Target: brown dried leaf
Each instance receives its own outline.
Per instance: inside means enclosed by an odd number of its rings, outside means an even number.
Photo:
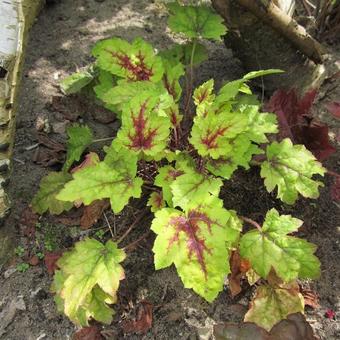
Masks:
[[[301,291],[300,291],[304,298],[304,301],[305,305],[309,306],[314,309],[317,309],[319,306],[319,300],[318,295],[314,291],[307,289],[302,288]]]
[[[76,96],[69,95],[71,96],[53,96],[52,99],[51,108],[57,112],[58,112],[63,115],[64,118],[70,121],[75,122],[81,116],[84,111],[82,106],[79,101],[79,98]]]
[[[89,326],[91,327],[86,327],[79,330],[73,335],[73,340],[100,340],[104,339],[102,335],[101,336],[101,331],[99,327],[95,326]]]
[[[238,324],[229,322],[215,325],[214,328],[214,335],[217,340],[229,340],[233,339],[248,340],[317,340],[313,333],[312,329],[301,313],[295,313],[289,315],[286,319],[282,320],[273,327],[270,332],[269,332],[253,323],[247,322]]]
[[[97,200],[93,202],[88,206],[85,206],[83,216],[81,217],[80,224],[81,228],[85,230],[91,228],[97,221],[101,216],[104,211],[110,206],[110,204],[108,200]]]
[[[46,167],[50,167],[59,164],[63,164],[65,160],[65,149],[64,145],[58,142],[53,140],[46,135],[39,133],[38,136],[39,147],[35,151],[33,158],[33,162]]]
[[[51,275],[53,275],[56,269],[58,269],[57,263],[58,259],[62,256],[62,252],[60,251],[58,252],[46,252],[44,255],[44,262],[48,272]]]
[[[140,304],[136,320],[127,320],[122,323],[122,326],[124,333],[145,333],[152,327],[152,323],[153,315],[152,317],[153,306],[152,304],[144,300],[140,302]]]
[[[32,211],[33,210],[29,207],[23,210],[23,211],[19,221],[20,231],[24,236],[29,237],[34,237],[35,233],[35,227],[38,221],[38,215]]]
[[[37,255],[33,255],[28,262],[29,262],[30,265],[34,266],[38,265],[40,261]]]
[[[242,289],[241,288],[241,280],[245,275],[246,272],[251,268],[250,263],[250,262],[246,260],[241,258],[238,251],[233,251],[233,252],[230,258],[230,263],[231,273],[229,276],[229,286],[231,293],[233,297],[240,293]]]

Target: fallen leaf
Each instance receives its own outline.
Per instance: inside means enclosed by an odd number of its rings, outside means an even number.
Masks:
[[[89,326],[91,327],[86,327],[79,330],[73,335],[73,340],[100,340],[104,339],[102,335],[101,336],[101,331],[99,327],[95,326]]]
[[[244,321],[253,322],[269,331],[270,331],[273,326],[281,320],[286,318],[289,314],[303,312],[304,310],[304,304],[302,295],[299,291],[299,285],[295,282],[291,282],[291,283],[278,286],[264,285],[257,287],[256,294],[250,303],[250,307],[244,318]]]
[[[253,323],[245,322],[239,324],[230,322],[214,325],[214,335],[216,340],[229,340],[233,339],[248,340],[317,340],[313,333],[312,329],[301,313],[295,313],[287,316],[287,319],[282,320],[273,327],[270,332],[269,332]]]
[[[106,210],[110,205],[110,204],[108,200],[96,200],[89,205],[84,207],[84,212],[81,218],[80,223],[81,228],[84,230],[91,228],[98,220],[101,216],[104,210]]]
[[[241,281],[242,277],[244,277],[246,272],[251,268],[249,261],[246,260],[241,258],[238,251],[233,251],[233,252],[230,258],[230,263],[231,273],[229,276],[229,286],[231,293],[233,297],[240,293],[242,289],[241,288]]]
[[[146,333],[152,326],[152,322],[153,316],[152,318],[153,305],[147,301],[143,300],[144,301],[141,301],[139,306],[136,320],[127,320],[122,323],[122,326],[124,333]]]
[[[67,120],[74,122],[81,116],[84,111],[84,106],[80,103],[79,98],[77,95],[71,95],[69,96],[54,96],[52,97],[51,108],[55,111],[60,113]]]
[[[38,265],[40,261],[37,255],[33,255],[28,262],[29,262],[30,265],[34,266]]]
[[[29,237],[34,237],[36,224],[38,223],[38,215],[32,211],[33,210],[29,207],[28,207],[23,210],[19,222],[20,231],[24,236]]]
[[[53,140],[42,133],[38,134],[38,139],[39,145],[35,152],[33,156],[33,162],[34,162],[45,167],[49,167],[53,166],[57,164],[63,164],[65,160],[65,149],[64,145],[58,142]]]
[[[44,262],[48,272],[51,275],[53,275],[56,269],[58,269],[57,263],[58,259],[62,256],[62,252],[60,251],[58,252],[45,252],[44,257]]]
[[[270,336],[268,332],[264,329],[256,325],[257,324],[247,322],[239,324],[231,322],[228,322],[215,325],[213,330],[214,334],[216,340],[229,340],[233,339],[252,340],[269,340]]]
[[[340,102],[335,102],[337,101],[330,103],[329,102],[326,106],[327,109],[334,117],[339,118],[340,118]]]
[[[314,291],[307,289],[301,288],[300,291],[304,298],[305,307],[306,305],[314,309],[318,308],[319,307],[319,303],[318,295]]]

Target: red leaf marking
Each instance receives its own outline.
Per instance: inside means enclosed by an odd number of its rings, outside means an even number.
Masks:
[[[229,128],[225,127],[224,128],[220,128],[218,129],[214,132],[210,132],[212,131],[208,130],[206,136],[201,138],[201,142],[206,145],[208,149],[212,149],[217,148],[217,144],[216,140],[219,136],[223,136],[223,135],[227,130]]]
[[[161,208],[163,205],[163,197],[162,192],[157,192],[156,195],[154,202],[157,208]]]
[[[167,178],[166,176],[167,181],[168,179],[172,179],[174,180],[178,177],[184,174],[184,172],[180,170],[172,169],[168,172]]]
[[[210,234],[212,224],[218,224],[214,221],[213,221],[203,213],[199,211],[195,210],[191,210],[187,217],[180,216],[171,218],[169,222],[170,226],[174,227],[175,233],[169,243],[168,248],[169,249],[173,243],[179,241],[179,236],[180,232],[184,232],[187,236],[187,246],[189,250],[189,259],[191,260],[193,255],[196,257],[205,276],[207,279],[207,271],[204,256],[205,251],[211,254],[211,250],[206,246],[204,239],[199,237],[198,234],[202,227],[198,224],[200,222],[204,223],[207,227]]]
[[[170,83],[167,74],[164,74],[163,78],[163,82],[164,86],[168,92],[174,99],[176,98],[175,81],[174,79],[170,85]]]
[[[177,119],[177,115],[175,111],[174,112],[173,108],[170,108],[170,116],[171,124],[174,126],[178,126],[179,123]]]
[[[148,131],[145,131],[146,126],[147,122],[147,118],[145,118],[145,113],[147,101],[142,104],[137,117],[133,117],[133,112],[131,112],[131,116],[135,130],[135,134],[133,135],[129,132],[128,136],[132,144],[128,146],[132,149],[138,149],[136,150],[145,149],[150,149],[153,145],[153,140],[157,132],[157,129],[148,129]]]
[[[200,103],[201,103],[207,98],[208,94],[208,90],[207,89],[203,89],[205,90],[199,95],[197,99],[198,99],[200,105]]]
[[[144,60],[145,59],[140,50],[136,56],[137,61],[132,61],[130,57],[127,55],[123,53],[108,51],[107,49],[107,52],[111,53],[113,57],[114,57],[118,59],[118,63],[122,68],[127,70],[133,74],[127,78],[132,81],[142,81],[149,80],[153,75],[153,73],[152,68],[148,68]]]

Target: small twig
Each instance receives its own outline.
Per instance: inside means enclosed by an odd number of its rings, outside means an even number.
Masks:
[[[114,234],[115,235],[112,231],[112,229],[107,217],[105,212],[103,212],[104,217],[109,228],[112,238],[114,238]]]
[[[150,230],[149,230],[140,237],[136,240],[131,243],[125,247],[124,248],[125,251],[129,251],[129,249],[134,248],[137,244],[143,240],[150,234]]]
[[[146,215],[147,211],[146,208],[143,213],[140,214],[130,226],[125,232],[118,240],[117,242],[118,244],[122,242],[128,235],[138,222]]]
[[[112,140],[116,137],[106,137],[108,138],[104,138],[93,140],[92,143],[94,143],[103,142]]]
[[[313,16],[312,15],[312,13],[308,4],[306,0],[301,0],[302,3],[304,8],[305,8],[306,11],[309,17]]]
[[[36,148],[40,145],[40,143],[36,143],[36,144],[31,145],[27,147],[25,147],[25,150],[28,151],[32,150]]]
[[[17,158],[13,157],[13,160],[23,165],[25,165],[25,161],[22,160]]]
[[[255,227],[262,233],[262,229],[260,225],[255,221],[249,218],[243,216],[239,216],[242,220],[254,226]]]

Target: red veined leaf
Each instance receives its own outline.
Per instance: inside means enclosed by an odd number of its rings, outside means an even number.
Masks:
[[[172,198],[171,185],[175,180],[177,177],[182,175],[185,173],[181,170],[178,170],[169,165],[163,167],[158,170],[158,175],[156,176],[154,184],[162,188],[162,196],[169,206],[172,206]]]
[[[154,51],[151,45],[147,43],[141,38],[136,38],[130,45],[128,42],[118,38],[113,38],[111,39],[104,40],[96,44],[92,51],[93,54],[97,59],[98,66],[104,70],[111,72],[113,74],[131,81],[148,81],[157,82],[163,77],[163,68],[161,58],[155,55]]]
[[[275,92],[265,107],[265,109],[276,113],[278,119],[280,130],[278,136],[280,141],[288,136],[294,143],[303,144],[321,161],[326,159],[335,152],[335,148],[330,143],[328,133],[328,126],[315,120],[311,112],[311,108],[316,95],[316,90],[309,91],[300,99],[299,99],[295,90],[294,89],[289,91],[279,90]]]
[[[148,206],[150,206],[152,212],[155,212],[165,207],[165,201],[164,201],[162,192],[152,192],[149,198],[148,202]]]
[[[156,156],[162,152],[166,147],[168,142],[170,131],[170,120],[168,116],[159,116],[157,110],[157,104],[158,98],[153,98],[148,95],[150,94],[143,94],[132,99],[129,106],[125,107],[122,116],[122,127],[117,136],[117,139],[122,145],[130,150],[138,153],[142,152],[148,156]]]
[[[174,264],[186,288],[191,288],[197,293],[207,300],[211,302],[223,288],[224,278],[230,271],[229,265],[226,260],[228,256],[229,252],[228,248],[237,240],[241,226],[240,222],[234,213],[223,208],[223,201],[211,196],[202,201],[202,204],[197,204],[187,205],[185,212],[176,209],[164,208],[156,213],[151,228],[157,235],[153,249],[155,256],[154,260],[156,269],[161,269]]]

